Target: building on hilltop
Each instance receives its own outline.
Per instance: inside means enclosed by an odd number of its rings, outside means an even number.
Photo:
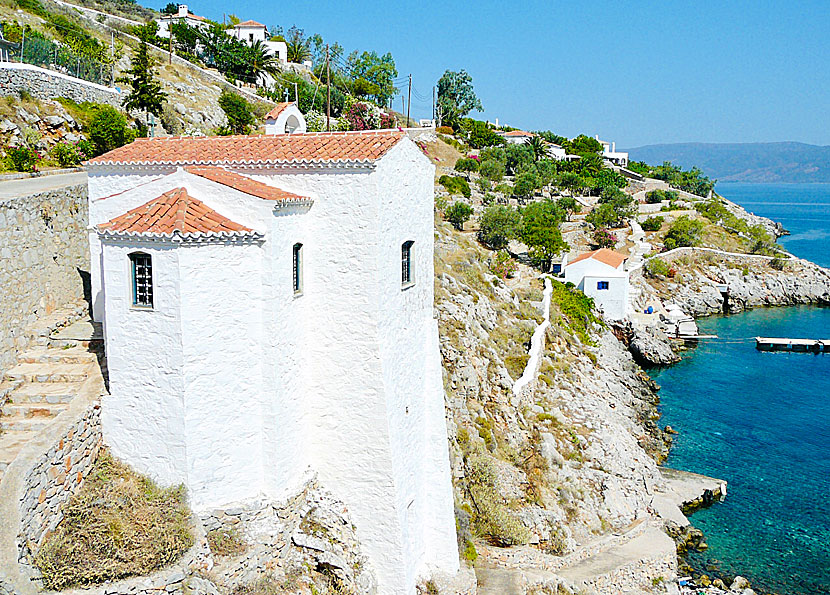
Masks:
[[[500,136],[509,144],[523,144],[528,142],[532,138],[536,136],[536,134],[520,130],[514,130],[508,132],[500,131],[496,131],[496,134]]]
[[[206,18],[189,12],[188,5],[183,4],[179,4],[177,12],[173,14],[162,14],[155,20],[158,24],[158,36],[166,39],[170,37],[170,25],[176,23],[183,23],[200,30],[208,29],[209,24]]]
[[[621,320],[627,316],[629,285],[629,274],[624,269],[625,255],[606,248],[582,254],[564,264],[564,277],[566,282],[572,283],[586,295],[594,300],[596,306],[601,309],[606,317],[615,320]]]
[[[437,322],[433,315],[433,164],[402,131],[143,139],[88,161],[94,317],[103,323],[111,393],[101,401],[104,439],[115,455],[166,485],[184,483],[195,511],[215,510],[255,496],[279,500],[293,494],[311,474],[347,505],[382,594],[416,593],[416,583],[434,572],[457,572],[458,562]]]
[[[608,161],[617,166],[625,167],[628,165],[629,155],[627,152],[617,152],[615,146],[615,142],[609,142],[601,140],[598,135],[595,135],[595,139],[602,145],[603,149],[602,155],[603,159]]]

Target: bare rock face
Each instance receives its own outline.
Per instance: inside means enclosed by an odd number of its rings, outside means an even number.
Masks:
[[[637,362],[646,365],[668,365],[680,361],[680,356],[672,350],[669,338],[660,329],[644,328],[639,328],[634,331],[629,345],[629,349]]]

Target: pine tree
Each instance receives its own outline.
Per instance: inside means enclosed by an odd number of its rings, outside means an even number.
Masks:
[[[124,107],[129,110],[137,110],[149,112],[161,117],[162,106],[167,96],[162,90],[162,86],[155,78],[153,70],[153,61],[149,54],[147,42],[142,40],[133,53],[130,69],[126,70],[124,74],[131,75],[118,78],[119,82],[125,82],[131,86],[132,90],[123,101]]]

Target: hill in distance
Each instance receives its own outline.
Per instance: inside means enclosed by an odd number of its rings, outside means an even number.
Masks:
[[[629,149],[630,159],[656,165],[669,161],[684,168],[697,166],[708,176],[721,182],[786,183],[830,182],[830,146],[820,146],[794,142],[776,142],[772,143],[683,143],[650,145]]]

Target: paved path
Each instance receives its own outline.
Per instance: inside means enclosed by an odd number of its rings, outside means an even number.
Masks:
[[[76,172],[74,173],[62,174],[12,180],[0,181],[0,200],[5,200],[52,190],[74,185],[85,184],[87,181],[87,172]]]

